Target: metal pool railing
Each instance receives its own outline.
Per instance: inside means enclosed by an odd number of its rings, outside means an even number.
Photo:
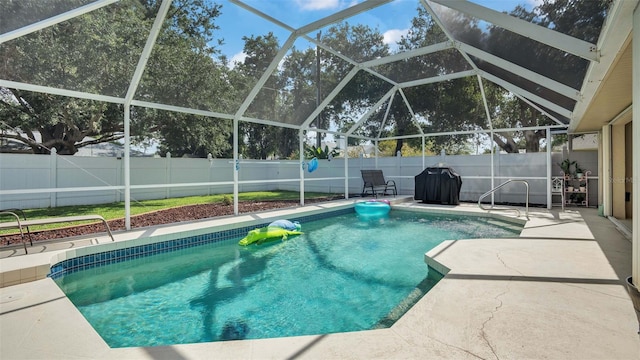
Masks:
[[[478,205],[482,210],[489,211],[499,211],[497,210],[506,211],[516,211],[519,218],[520,216],[520,210],[516,208],[507,207],[501,208],[496,208],[492,206],[491,208],[486,208],[482,205],[481,201],[486,197],[490,195],[503,187],[508,184],[512,182],[520,182],[525,184],[526,188],[526,194],[525,207],[526,211],[525,215],[527,219],[529,219],[528,215],[529,193],[529,183],[525,180],[518,180],[510,179],[492,189],[481,195],[478,201]]]

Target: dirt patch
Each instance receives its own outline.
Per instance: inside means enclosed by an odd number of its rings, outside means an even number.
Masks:
[[[227,205],[220,203],[213,204],[191,205],[138,215],[131,217],[131,228],[137,228],[183,222],[229,215],[233,215],[233,204]],[[31,232],[31,238],[34,243],[41,241],[64,238],[97,233],[104,233],[105,229],[103,223],[96,223],[51,230]],[[239,213],[249,213],[267,210],[299,206],[299,200],[284,200],[282,201],[247,201],[239,202],[238,207]],[[0,246],[14,245],[23,243],[20,234],[12,235],[0,236]],[[112,231],[125,230],[124,218],[108,221],[109,226]],[[304,200],[306,204],[332,200],[332,198]]]

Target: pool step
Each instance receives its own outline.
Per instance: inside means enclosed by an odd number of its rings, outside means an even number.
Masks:
[[[424,279],[410,292],[408,296],[404,299],[385,316],[376,323],[371,329],[378,329],[389,328],[398,320],[432,288],[436,285],[439,280],[444,276],[440,274],[435,270],[429,267],[429,275]]]
[[[518,224],[510,222],[493,219],[488,219],[487,223],[505,230],[513,232],[519,233],[523,230],[523,225]]]

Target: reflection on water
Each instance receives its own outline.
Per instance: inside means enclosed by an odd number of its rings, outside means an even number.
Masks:
[[[488,224],[488,220],[392,211],[388,218],[363,221],[352,214],[302,224],[303,235],[257,246],[241,247],[236,244],[239,239],[156,255],[75,273],[56,280],[59,285],[101,336],[111,347],[167,345],[171,344],[276,337],[354,331],[390,326],[430,289],[442,276],[426,266],[423,259],[425,253],[444,240],[483,237],[513,236],[519,231],[510,224]]]

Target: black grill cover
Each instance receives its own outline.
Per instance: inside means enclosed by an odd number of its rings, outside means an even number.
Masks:
[[[431,203],[455,205],[459,205],[459,196],[462,183],[461,177],[450,167],[431,167],[426,169],[420,174],[415,176],[415,200],[422,200],[423,203]]]

